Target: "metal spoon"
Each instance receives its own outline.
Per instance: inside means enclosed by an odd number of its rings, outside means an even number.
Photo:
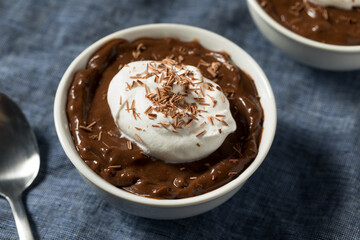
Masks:
[[[0,93],[0,194],[9,201],[14,217],[20,239],[33,239],[33,237],[29,223],[26,214],[22,200],[22,193],[34,180],[38,173],[40,165],[40,159],[38,147],[35,136],[24,115],[16,104],[5,95]]]

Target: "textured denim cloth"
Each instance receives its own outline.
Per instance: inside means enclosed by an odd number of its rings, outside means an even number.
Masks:
[[[40,239],[286,239],[360,239],[360,72],[332,72],[317,70],[294,62],[269,44],[258,31],[250,17],[245,0],[222,1],[208,0],[149,1],[143,0],[116,1],[104,0],[74,1],[0,0],[0,91],[8,95],[21,106],[35,132],[41,152],[41,167],[38,177],[24,196],[32,227],[36,237]],[[278,122],[275,140],[268,156],[260,167],[237,194],[221,206],[207,213],[187,219],[171,221],[150,220],[126,214],[96,195],[81,178],[76,169],[67,158],[58,141],[53,123],[53,102],[58,83],[69,64],[78,54],[95,41],[112,32],[136,25],[159,22],[180,23],[198,26],[218,33],[233,41],[254,57],[268,76],[277,100]],[[0,239],[17,239],[17,233],[10,207],[5,199],[0,198]]]

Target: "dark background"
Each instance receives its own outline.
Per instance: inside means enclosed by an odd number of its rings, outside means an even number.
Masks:
[[[164,0],[154,1],[100,1],[96,0],[82,1],[0,0],[0,91],[7,94],[20,105],[35,131],[41,151],[41,169],[35,182],[24,197],[36,236],[41,239],[360,239],[360,72],[330,72],[313,69],[299,64],[288,58],[267,42],[256,28],[250,17],[245,0],[219,1],[168,1]],[[144,219],[124,213],[101,199],[87,186],[63,152],[56,135],[53,120],[53,102],[57,86],[67,67],[78,54],[95,41],[112,32],[136,25],[161,22],[189,24],[211,30],[232,40],[250,54],[261,66],[270,80],[277,101],[278,123],[275,140],[268,156],[257,171],[234,197],[221,206],[205,214],[184,220],[162,221]],[[0,198],[0,239],[17,239],[16,227],[8,204],[5,199]]]

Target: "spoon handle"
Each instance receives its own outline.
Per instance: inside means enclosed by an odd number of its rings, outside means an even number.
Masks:
[[[34,239],[28,220],[24,206],[22,201],[21,194],[20,195],[14,196],[8,196],[7,199],[11,207],[12,211],[15,221],[19,236],[20,240],[32,240]]]

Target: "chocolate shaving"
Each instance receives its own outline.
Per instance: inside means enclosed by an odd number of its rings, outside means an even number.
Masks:
[[[239,159],[230,159],[229,162],[234,163],[234,164],[239,162]]]
[[[159,124],[163,126],[164,128],[168,128],[170,125],[171,124],[167,124],[160,122]]]
[[[92,128],[96,123],[96,121],[93,121],[92,123],[86,126],[88,128]]]
[[[98,138],[98,135],[94,134],[96,135],[92,135],[88,137],[93,140],[94,140]]]
[[[142,43],[141,43],[137,46],[136,50],[138,51],[142,51],[146,50],[146,46]]]
[[[126,82],[127,87],[126,90],[127,91],[131,90],[131,86],[127,83],[129,82]]]
[[[126,111],[129,112],[130,110],[128,101],[126,99],[125,103],[126,107]]]
[[[205,95],[201,87],[200,90],[201,94],[204,98],[205,96]]]
[[[136,138],[140,141],[138,142],[142,142],[142,140],[139,135],[135,133]]]
[[[96,123],[96,121],[93,121],[92,123],[86,126],[84,126],[80,125],[79,128],[84,130],[88,132],[92,132],[92,128]]]
[[[137,50],[132,52],[132,57],[133,55],[134,59],[136,59],[140,56],[141,52]]]
[[[137,80],[138,83],[142,86],[144,86],[144,84],[141,80]]]
[[[102,131],[100,131],[98,135],[97,140],[100,141],[102,137]]]
[[[107,167],[109,168],[107,169],[115,169],[122,168],[122,166],[120,165],[112,165]]]
[[[207,70],[214,79],[217,75],[217,74],[210,66],[208,69],[207,67]]]
[[[225,103],[225,98],[223,94],[221,97],[222,102]]]
[[[88,132],[92,132],[92,129],[84,126],[81,126],[80,124],[79,128],[84,130]]]
[[[148,115],[149,119],[153,120],[157,118],[157,114],[149,113]]]
[[[210,124],[213,125],[214,125],[213,121],[213,117],[211,115],[207,117],[209,121]]]
[[[145,111],[144,113],[147,114],[151,113],[153,111],[153,107],[151,106],[149,106]]]
[[[234,66],[228,62],[223,62],[222,64],[228,68],[228,69],[232,69]],[[214,80],[213,79],[213,81],[214,81]]]
[[[227,122],[223,120],[220,120],[220,122],[222,122],[225,126],[229,126]]]
[[[209,106],[211,105],[207,103],[203,103],[201,102],[197,104],[205,106]]]
[[[128,140],[127,143],[127,148],[130,150],[132,150],[132,142]]]
[[[107,132],[108,135],[112,137],[119,137],[119,135],[118,135],[111,130]]]
[[[205,134],[206,132],[205,128],[204,130],[203,130],[196,135],[196,137],[199,137]]]
[[[193,120],[192,118],[188,120],[185,124],[187,127],[194,119]]]
[[[238,156],[242,156],[242,154],[240,150],[234,146],[233,145],[233,149],[240,155]]]
[[[214,108],[216,106],[217,102],[216,100],[213,100],[213,104],[212,107]]]
[[[150,156],[144,152],[140,152],[140,154],[148,158],[150,158]]]
[[[158,60],[158,58],[155,53],[151,53],[153,54],[151,55],[154,60]]]
[[[330,19],[329,18],[328,11],[325,9],[323,9],[322,13],[322,17],[326,20]]]

